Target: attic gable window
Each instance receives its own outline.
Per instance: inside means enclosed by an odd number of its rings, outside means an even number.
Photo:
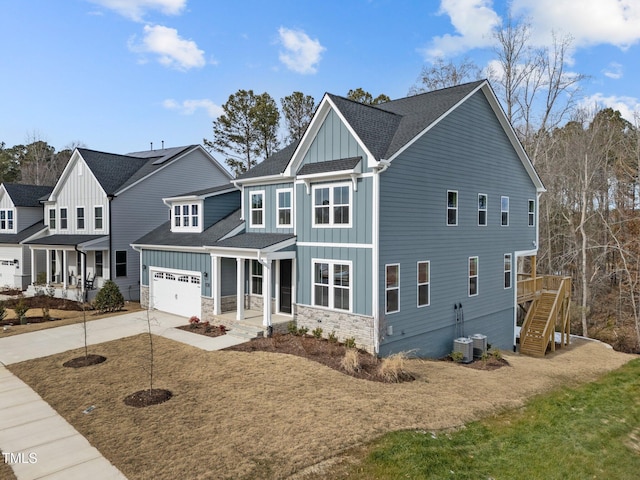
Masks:
[[[350,185],[342,183],[341,184],[325,185],[317,185],[313,186],[313,227],[351,227],[351,222],[352,200]]]
[[[199,203],[182,203],[173,205],[172,231],[178,231],[199,232],[201,223],[200,218],[200,213],[201,209]]]

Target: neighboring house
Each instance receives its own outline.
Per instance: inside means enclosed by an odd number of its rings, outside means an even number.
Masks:
[[[229,183],[230,174],[200,145],[187,146],[144,151],[121,155],[80,148],[75,149],[59,180],[44,203],[44,222],[47,228],[41,235],[23,242],[31,248],[32,259],[31,268],[33,278],[44,277],[44,283],[56,287],[56,295],[69,296],[78,295],[78,291],[99,289],[107,279],[115,280],[126,300],[139,300],[140,263],[138,253],[131,248],[132,241],[166,221],[168,214],[167,207],[160,201],[163,197],[195,188],[200,188]]]
[[[19,243],[30,238],[44,230],[43,215],[43,209],[40,201],[41,197],[50,195],[53,187],[47,186],[3,183],[0,187],[0,286],[23,290],[31,283],[31,256],[28,248]]]
[[[353,337],[359,346],[382,355],[414,349],[420,356],[439,357],[451,352],[453,339],[463,334],[482,333],[497,348],[510,348],[514,345],[517,310],[517,258],[536,255],[538,235],[538,199],[544,188],[487,81],[479,81],[371,106],[329,94],[325,95],[301,141],[277,153],[233,181],[241,190],[241,216],[212,237],[194,239],[187,252],[178,238],[190,234],[174,232],[173,240],[162,244],[162,251],[171,252],[171,263],[160,256],[159,241],[149,237],[136,242],[142,250],[142,288],[154,290],[146,268],[211,279],[210,291],[201,287],[201,299],[180,311],[187,316],[198,307],[205,319],[232,310],[239,321],[258,309],[266,327],[275,319],[295,319],[299,327],[322,328],[324,335],[334,332],[342,340]]]

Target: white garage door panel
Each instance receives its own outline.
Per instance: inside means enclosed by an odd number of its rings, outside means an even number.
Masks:
[[[201,317],[201,289],[200,276],[199,272],[184,273],[152,271],[150,273],[152,281],[151,294],[151,304],[155,309],[187,317],[194,315]]]
[[[13,288],[15,279],[14,278],[17,270],[15,264],[13,260],[0,260],[0,286],[9,286]]]

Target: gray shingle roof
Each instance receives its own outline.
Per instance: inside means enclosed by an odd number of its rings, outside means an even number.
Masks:
[[[46,228],[43,221],[40,221],[15,234],[0,234],[0,244],[17,244]]]
[[[51,186],[45,186],[21,184],[5,183],[4,186],[13,203],[17,207],[37,207],[41,206],[40,201],[41,197],[49,195],[54,188]]]
[[[67,235],[61,234],[56,234],[24,242],[25,244],[42,245],[58,245],[71,246],[80,245],[87,242],[103,238],[109,238],[104,235],[83,235],[71,234]]]
[[[376,105],[367,105],[339,96],[331,94],[327,95],[372,155],[378,160],[390,158],[419,134],[485,81],[482,80],[395,100]],[[238,177],[239,180],[280,174],[285,170],[298,144],[294,143],[281,150]]]
[[[77,149],[106,193],[110,195],[143,178],[161,167],[165,162],[189,149],[194,148],[194,144],[189,146],[177,147],[160,150],[155,150],[143,152],[136,152],[126,155],[122,155],[96,151],[84,148]],[[162,163],[157,163],[158,159],[162,159]]]
[[[221,247],[241,248],[256,249],[262,249],[295,238],[295,235],[289,234],[261,233],[242,233],[240,234],[218,242],[212,246]]]
[[[342,159],[305,164],[297,173],[299,175],[307,175],[321,173],[349,170],[354,169],[357,164],[363,159],[359,156],[357,157],[353,157]]]
[[[218,192],[223,192],[229,190],[239,190],[232,183],[228,183],[223,185],[212,187],[191,192],[184,193],[170,198],[190,196],[205,196],[210,194],[214,194]]]
[[[234,212],[210,227],[203,232],[199,233],[181,233],[171,232],[170,222],[168,221],[134,242],[135,245],[181,246],[186,247],[198,247],[215,244],[218,240],[234,230],[234,229],[243,224],[243,220],[240,219],[240,209]]]

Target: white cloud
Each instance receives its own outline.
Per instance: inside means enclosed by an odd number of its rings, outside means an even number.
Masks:
[[[637,98],[624,96],[606,96],[600,93],[595,94],[585,98],[581,102],[581,106],[588,109],[607,107],[620,111],[622,117],[632,123],[636,123],[636,118],[640,119],[640,102]]]
[[[192,115],[199,109],[205,109],[210,118],[216,118],[224,113],[223,109],[210,100],[208,99],[190,99],[179,102],[173,99],[165,99],[162,104],[164,108],[177,111],[183,115]]]
[[[186,40],[180,37],[176,29],[171,28],[158,25],[153,26],[145,25],[144,30],[144,37],[141,43],[136,44],[133,38],[129,43],[129,47],[133,52],[155,54],[159,56],[158,60],[162,65],[180,70],[187,70],[191,68],[199,68],[205,65],[204,51],[199,49],[196,43],[191,40]]]
[[[640,3],[636,0],[581,0],[577,2],[573,0],[513,0],[512,9],[515,16],[523,16],[530,19],[533,29],[533,38],[541,44],[548,43],[552,31],[571,36],[576,47],[580,47],[600,44],[609,44],[625,49],[640,41]]]
[[[430,45],[423,49],[422,52],[427,60],[432,60],[439,57],[445,57],[458,54],[474,48],[484,48],[493,44],[492,30],[501,23],[501,19],[492,8],[492,0],[442,0],[439,14],[449,16],[456,33],[455,35],[448,34],[434,37]]]
[[[611,62],[606,69],[603,70],[604,75],[612,79],[621,79],[623,76],[623,66],[616,62]]]
[[[312,74],[317,72],[317,65],[321,58],[322,52],[326,50],[317,39],[313,40],[304,32],[299,30],[293,30],[282,27],[278,30],[280,41],[285,49],[285,51],[280,53],[279,58],[289,69],[302,74]]]
[[[148,11],[153,10],[157,10],[166,15],[179,15],[186,6],[186,0],[89,0],[93,3],[97,4],[114,11],[119,14],[134,21],[142,21],[144,14]]]

